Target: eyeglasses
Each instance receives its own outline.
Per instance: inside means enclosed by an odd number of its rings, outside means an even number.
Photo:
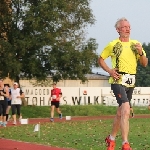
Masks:
[[[124,26],[119,28],[123,29],[123,28],[131,30],[131,27],[129,26]]]

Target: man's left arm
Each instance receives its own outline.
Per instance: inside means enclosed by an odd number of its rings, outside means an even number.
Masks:
[[[62,97],[62,93],[60,89],[59,97],[61,98]]]
[[[144,67],[146,67],[148,63],[148,57],[147,59],[146,54],[142,47],[143,46],[139,43],[136,43],[135,45],[135,49],[136,48],[138,53],[140,57],[139,60],[140,60],[140,64]]]
[[[62,96],[62,93],[60,88],[59,90],[59,94],[57,98],[59,101]]]
[[[148,59],[143,53],[141,57],[140,55],[140,64],[144,67],[146,67],[148,63]]]
[[[3,97],[4,96],[8,98],[9,98],[9,88],[7,87],[4,88],[5,93],[3,93]]]
[[[20,89],[20,97],[18,98],[25,98],[25,96],[24,92]]]

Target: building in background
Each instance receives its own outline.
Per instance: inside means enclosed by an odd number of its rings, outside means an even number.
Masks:
[[[84,83],[80,80],[62,80],[57,83],[57,86],[60,87],[110,87],[110,84],[108,82],[109,76],[104,75],[100,74],[88,74],[86,75],[88,80],[89,81],[84,82]],[[20,86],[23,87],[50,87],[52,82],[51,78],[49,76],[46,81],[40,82],[35,81],[37,80],[20,80]]]

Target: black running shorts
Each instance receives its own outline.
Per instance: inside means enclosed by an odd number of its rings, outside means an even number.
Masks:
[[[129,104],[132,98],[132,94],[134,89],[134,87],[127,87],[120,84],[111,84],[111,89],[113,92],[116,98],[117,102],[119,105],[120,106],[123,104],[121,103],[129,102]]]
[[[51,106],[53,106],[53,104],[56,108],[60,108],[59,107],[60,102],[58,101],[51,101]]]

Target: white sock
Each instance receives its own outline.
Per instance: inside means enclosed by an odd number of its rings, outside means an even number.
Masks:
[[[114,137],[111,135],[110,134],[109,139],[115,141],[115,137]]]
[[[128,143],[128,141],[123,141],[122,144],[123,145],[126,143]]]

